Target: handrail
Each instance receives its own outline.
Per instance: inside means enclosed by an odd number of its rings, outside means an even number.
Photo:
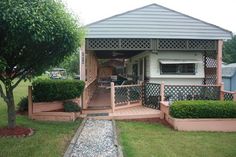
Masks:
[[[95,81],[98,79],[96,78],[91,81],[86,81],[85,84],[85,88],[86,88],[90,85]]]
[[[202,87],[220,87],[220,85],[164,85],[167,86],[187,86],[192,87],[190,86],[195,87],[199,86]]]
[[[224,90],[220,92],[222,92],[232,94],[236,94],[236,91],[228,91]]]
[[[117,85],[113,86],[116,88],[117,87],[133,87],[142,86],[142,84],[136,84],[132,85]]]

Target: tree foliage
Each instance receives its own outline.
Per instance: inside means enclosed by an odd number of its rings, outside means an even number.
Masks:
[[[232,39],[225,42],[224,41],[223,54],[223,61],[227,63],[231,63],[236,62],[236,35],[234,35],[234,37]]]
[[[3,92],[2,86],[0,86],[0,95],[2,96],[8,107],[8,127],[15,127],[15,106],[13,96],[13,90],[19,83],[23,79],[30,79],[32,76],[39,75],[50,67],[58,64],[67,56],[77,51],[80,44],[80,40],[83,32],[81,30],[76,19],[69,13],[67,11],[62,3],[56,0],[1,0],[0,3],[0,74],[0,80],[3,82],[6,92]]]
[[[71,55],[65,58],[62,63],[59,64],[59,67],[61,67],[67,70],[68,73],[72,75],[77,74],[79,74],[80,65],[80,61],[79,52],[75,52],[77,53],[74,53]]]

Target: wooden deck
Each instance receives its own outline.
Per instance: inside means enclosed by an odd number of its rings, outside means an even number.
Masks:
[[[110,113],[109,116],[113,119],[132,119],[149,118],[159,118],[160,116],[160,112],[161,114],[160,110],[153,109],[145,107],[141,105],[140,106],[132,107],[129,108],[116,110],[114,113]]]
[[[83,110],[82,113],[81,117],[87,117],[97,119],[127,119],[154,118],[160,118],[161,114],[160,110],[153,109],[142,106],[142,104],[143,103],[139,102],[128,104],[117,105],[113,113],[113,111],[111,107],[111,95],[110,89],[109,89],[102,87],[98,87],[94,93],[93,97],[92,98],[88,104],[88,108]]]

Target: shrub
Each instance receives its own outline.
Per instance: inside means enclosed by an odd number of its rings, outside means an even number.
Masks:
[[[77,112],[81,111],[81,109],[79,105],[75,102],[71,101],[66,101],[63,103],[64,109],[64,111],[67,112]]]
[[[58,80],[42,79],[38,79],[34,81],[33,80],[32,86],[33,84],[33,97],[34,101],[38,102],[47,101],[63,100],[72,99],[78,97],[82,94],[85,84],[83,81],[75,80]]]
[[[23,112],[28,111],[28,97],[22,97],[18,104],[17,103],[18,109],[18,111]]]
[[[172,117],[179,118],[236,118],[236,102],[228,101],[208,101],[200,100],[198,101],[178,101],[171,105],[170,108],[170,114]]]

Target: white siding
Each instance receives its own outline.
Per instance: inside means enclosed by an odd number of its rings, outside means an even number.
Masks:
[[[147,6],[130,11],[96,22],[88,25],[87,30],[87,38],[162,38],[185,39],[229,39],[232,37],[232,33],[228,31],[216,26],[202,21],[183,14],[164,7],[156,4],[152,4]]]
[[[202,57],[202,53],[198,52],[159,52],[156,54],[150,54],[150,67],[151,71],[150,76],[150,81],[152,82],[156,82],[161,83],[162,81],[167,84],[202,84],[202,81],[204,77],[204,69]],[[172,59],[191,60],[195,60],[200,62],[201,63],[197,63],[195,67],[196,69],[196,74],[194,75],[166,75],[160,74],[160,63],[159,65],[160,60],[174,60]]]
[[[164,82],[164,84],[169,85],[200,85],[202,84],[202,80],[204,79],[198,78],[188,78],[184,77],[186,78],[152,78],[151,77],[150,82],[155,83],[159,83]]]
[[[204,77],[204,68],[202,58],[202,53],[198,52],[159,52],[156,54],[149,52],[145,52],[130,58],[129,61],[130,61],[127,66],[127,73],[132,76],[132,65],[139,62],[136,61],[138,61],[145,56],[147,59],[147,75],[150,79],[150,82],[160,83],[163,82],[166,84],[185,85],[191,85],[202,84],[202,81]],[[191,60],[199,61],[200,62],[195,65],[196,71],[195,75],[166,75],[160,74],[160,66],[159,61],[162,60],[174,60],[172,59]]]

